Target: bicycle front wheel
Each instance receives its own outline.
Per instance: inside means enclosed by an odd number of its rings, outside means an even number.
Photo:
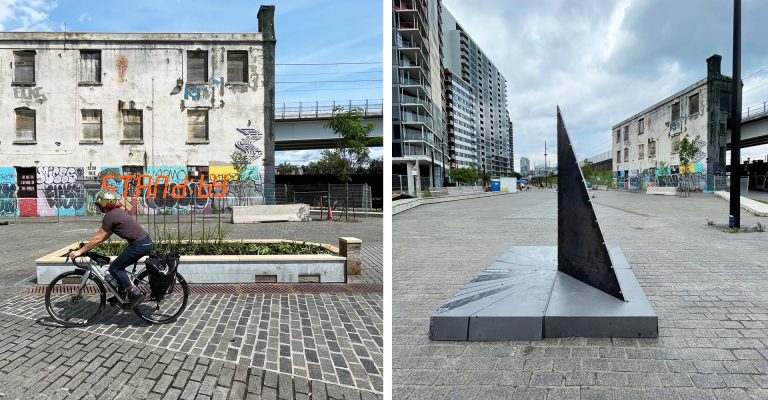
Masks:
[[[88,325],[94,321],[103,310],[106,302],[106,291],[102,283],[89,276],[84,287],[80,288],[84,274],[89,273],[83,269],[63,273],[58,276],[48,285],[45,295],[45,305],[50,316],[57,322],[68,327]]]
[[[138,275],[133,283],[143,291],[147,297],[133,309],[141,319],[151,323],[169,323],[175,321],[185,309],[188,301],[189,291],[187,283],[181,275],[176,273],[175,280],[172,292],[163,296],[162,299],[152,298],[149,282],[149,274],[147,269]]]

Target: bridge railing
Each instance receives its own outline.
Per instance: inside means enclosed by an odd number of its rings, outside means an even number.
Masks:
[[[323,118],[332,117],[336,112],[338,106],[344,111],[355,109],[359,109],[365,117],[374,116],[379,117],[383,115],[383,99],[365,99],[363,100],[324,101],[304,102],[286,102],[276,104],[275,115],[275,119],[293,119],[316,118]]]
[[[764,103],[751,106],[746,108],[742,115],[742,122],[751,120],[759,118],[768,115],[768,102],[764,102]]]

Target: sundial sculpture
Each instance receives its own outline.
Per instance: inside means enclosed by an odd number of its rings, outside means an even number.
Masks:
[[[658,319],[620,248],[606,245],[558,106],[557,111],[558,153],[558,246],[516,246],[504,253],[431,316],[429,336],[433,340],[536,340],[546,337],[658,337]]]

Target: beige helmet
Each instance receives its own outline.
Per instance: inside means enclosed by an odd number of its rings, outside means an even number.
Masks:
[[[116,196],[113,192],[106,190],[102,189],[95,195],[94,199],[94,203],[106,209],[110,209],[120,207]]]

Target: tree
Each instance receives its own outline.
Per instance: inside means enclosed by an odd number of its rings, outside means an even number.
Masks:
[[[365,171],[369,174],[375,175],[379,175],[383,174],[383,157],[372,159],[371,159],[368,164],[367,171]]]
[[[584,179],[587,181],[591,178],[594,172],[593,169],[593,163],[589,160],[584,160],[584,161],[581,168]]]
[[[291,164],[287,162],[284,162],[277,166],[276,171],[278,175],[294,175],[298,173],[299,169],[299,167],[295,165]]]
[[[244,205],[244,201],[249,193],[248,192],[249,184],[253,183],[250,176],[248,169],[250,162],[248,158],[243,152],[235,151],[230,156],[230,162],[236,173],[229,175],[230,182],[228,184],[228,190],[233,192],[237,200],[237,205]]]
[[[345,220],[349,219],[346,205],[349,204],[349,192],[348,183],[351,179],[351,175],[354,170],[368,161],[370,152],[368,148],[369,136],[375,127],[374,123],[362,124],[363,116],[362,110],[354,108],[349,110],[344,111],[343,107],[338,106],[334,108],[334,114],[324,125],[325,128],[330,129],[336,134],[340,136],[340,142],[335,152],[341,162],[337,162],[333,163],[334,171],[340,180],[346,184],[345,197]]]
[[[694,166],[691,163],[698,151],[698,149],[695,143],[700,137],[698,134],[693,141],[689,141],[688,134],[681,140],[679,149],[680,173],[685,177],[683,190],[686,195],[689,196],[692,185],[690,181],[690,176],[695,170]]]
[[[462,168],[453,167],[449,169],[449,174],[450,178],[460,183],[465,184],[476,182],[479,178],[479,172],[477,169],[464,167]]]

